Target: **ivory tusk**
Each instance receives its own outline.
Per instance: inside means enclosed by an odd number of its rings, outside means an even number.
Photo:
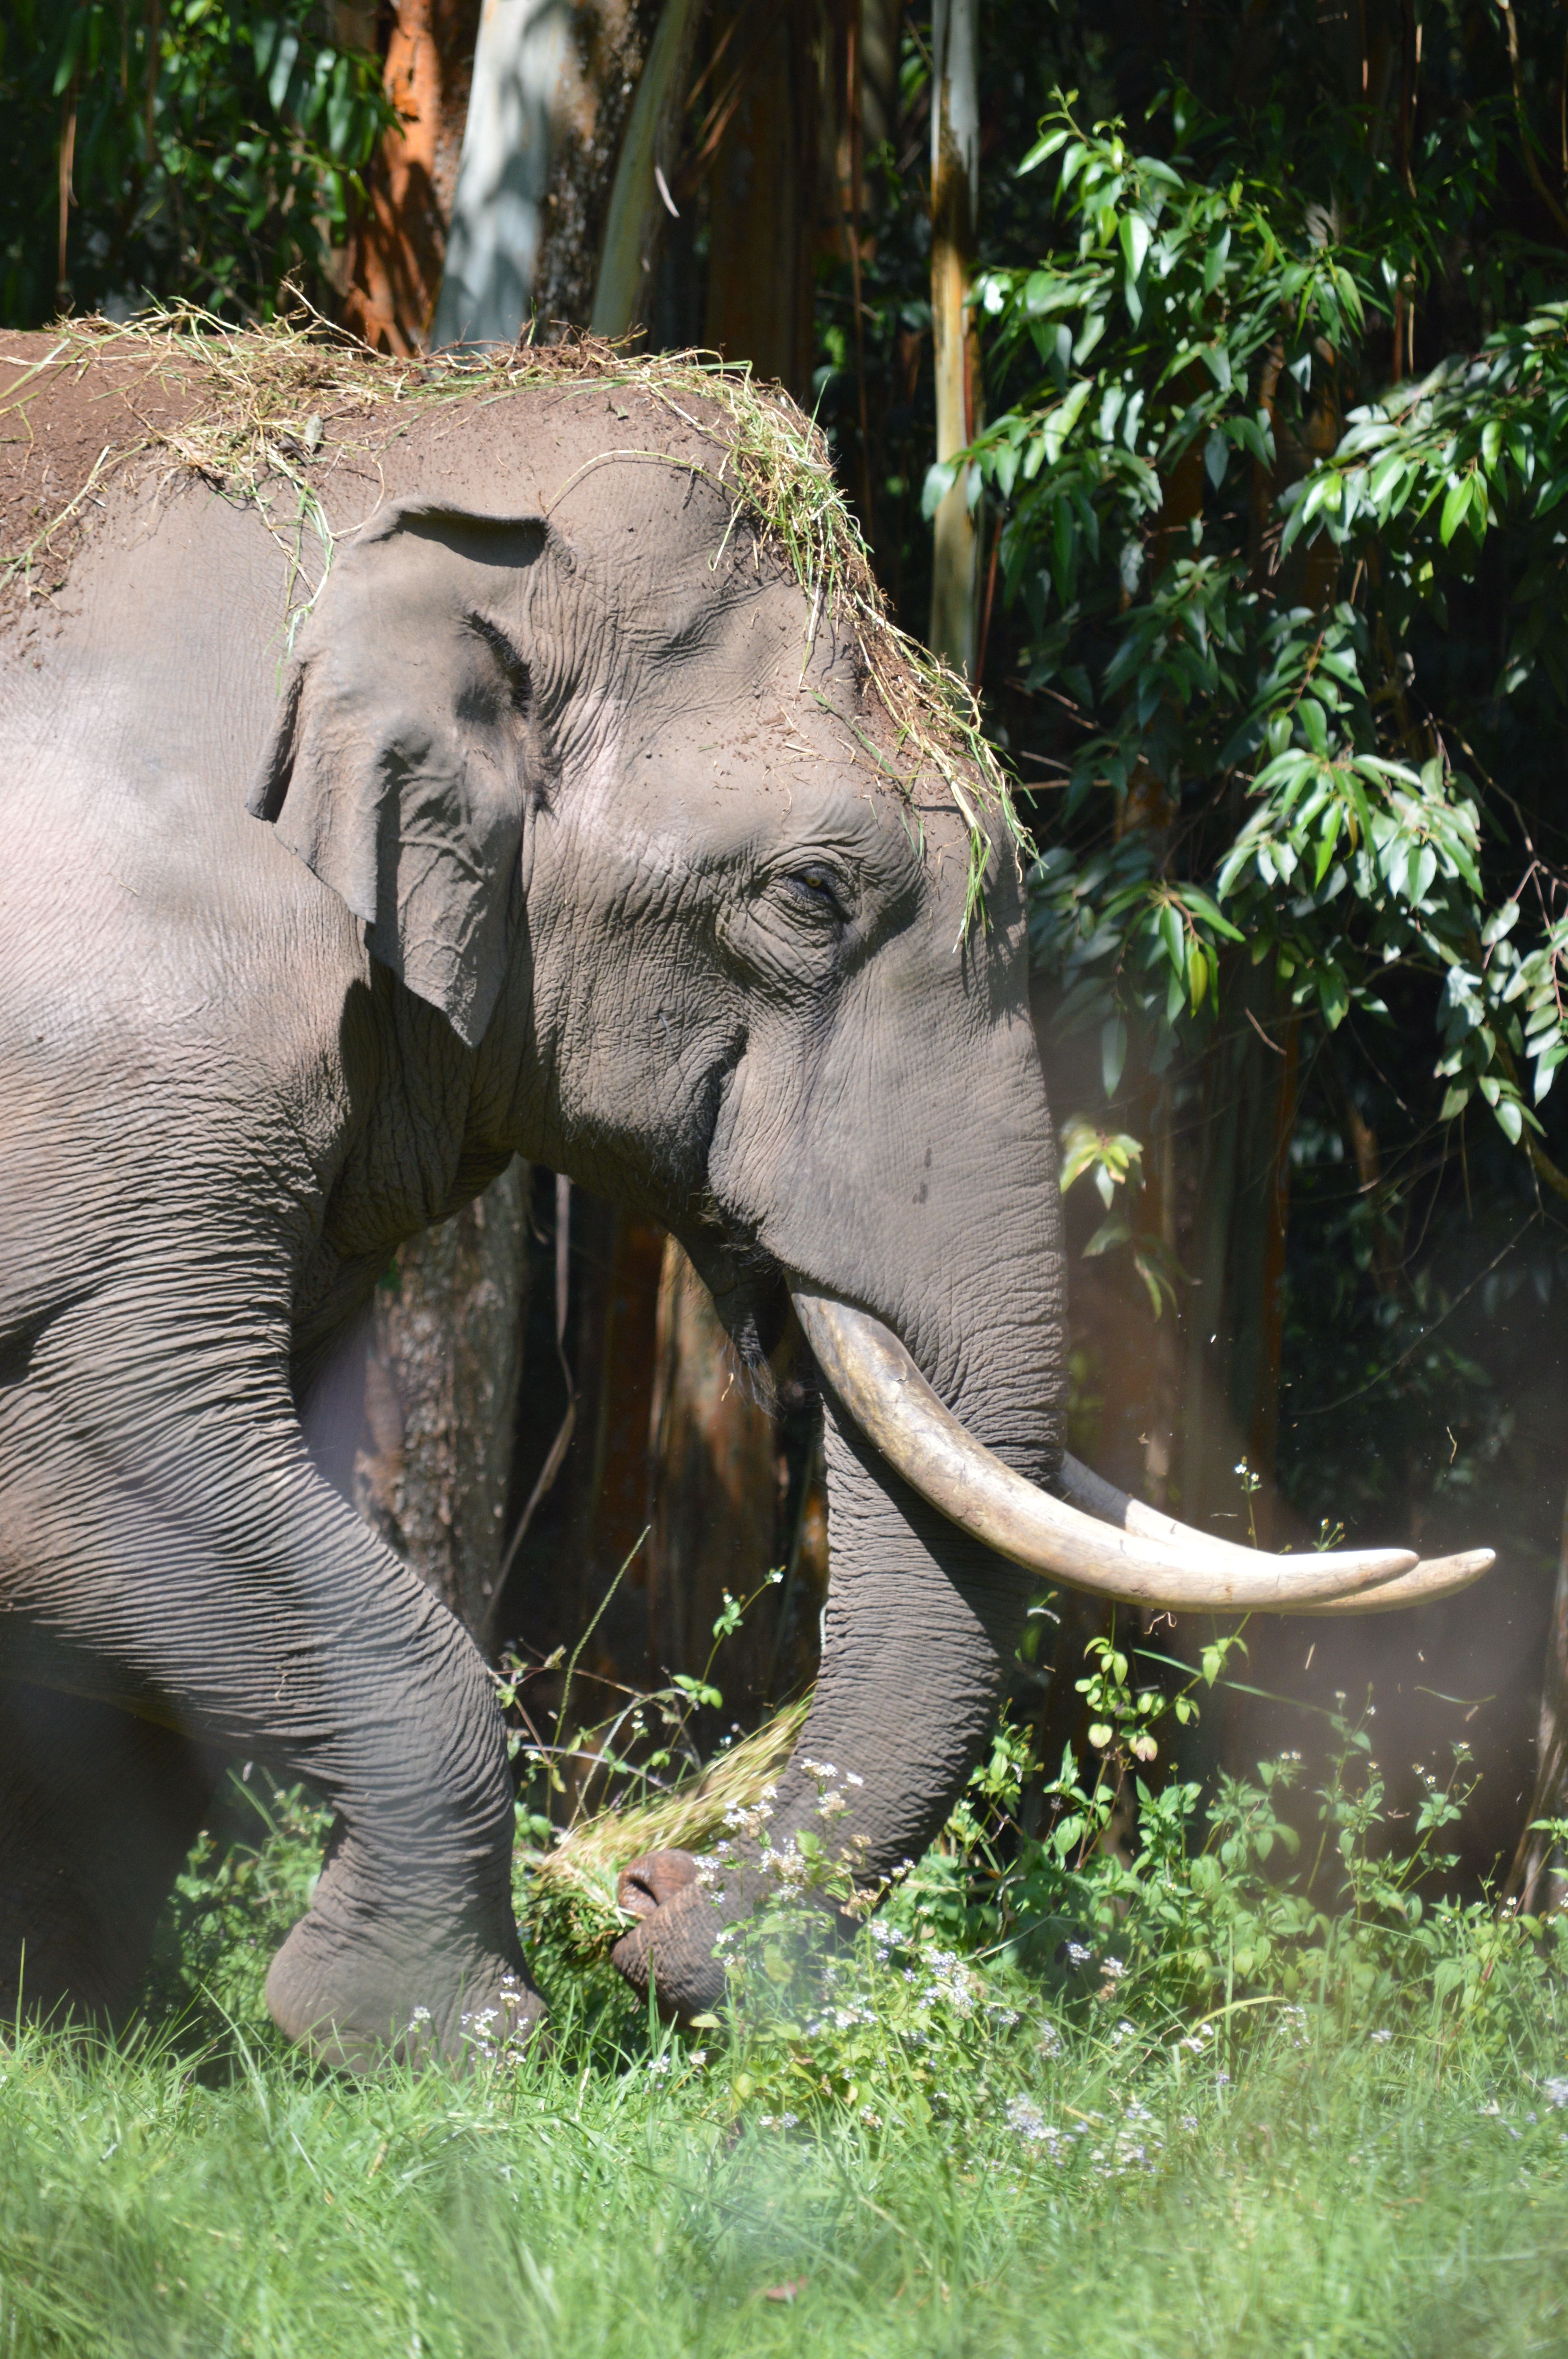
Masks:
[[[1428,1603],[1457,1593],[1483,1576],[1496,1562],[1495,1550],[1482,1549],[1433,1560],[1421,1560],[1410,1572],[1368,1592],[1337,1600],[1319,1601],[1297,1608],[1302,1614],[1355,1615],[1389,1612]]]
[[[1296,1611],[1305,1603],[1326,1604],[1412,1574],[1417,1561],[1411,1550],[1342,1551],[1280,1558],[1191,1533],[1103,1484],[1104,1508],[1093,1508],[1038,1489],[969,1434],[932,1389],[902,1343],[879,1320],[837,1300],[791,1286],[796,1313],[824,1376],[856,1422],[904,1481],[959,1527],[1008,1559],[1062,1584],[1139,1604],[1181,1611]],[[1085,1488],[1099,1481],[1069,1461]]]
[[[1256,1562],[1256,1552],[1198,1532],[1131,1497],[1070,1456],[1065,1456],[1055,1486],[1060,1496],[1083,1511],[1135,1535],[1179,1549],[1194,1562],[1208,1560],[1216,1550],[1230,1551],[1244,1561]],[[1371,1588],[1337,1598],[1318,1598],[1273,1609],[1321,1615],[1385,1613],[1429,1603],[1456,1593],[1484,1575],[1496,1562],[1494,1550],[1483,1549],[1415,1563],[1408,1571]],[[1305,1556],[1294,1560],[1304,1563],[1322,1560]]]

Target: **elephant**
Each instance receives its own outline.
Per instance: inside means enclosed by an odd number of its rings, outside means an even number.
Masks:
[[[541,2016],[509,1902],[514,1793],[492,1677],[464,1629],[325,1480],[303,1438],[314,1386],[400,1242],[452,1212],[519,1154],[665,1224],[690,1253],[743,1363],[761,1368],[792,1303],[822,1375],[832,1567],[819,1681],[769,1831],[775,1858],[823,1821],[822,1764],[854,1876],[872,1883],[934,1836],[979,1756],[1041,1576],[1147,1603],[1272,1610],[1400,1606],[1475,1579],[1487,1552],[1422,1565],[1402,1549],[1267,1558],[1188,1530],[1104,1484],[1065,1453],[1065,1271],[1053,1126],[1028,1002],[1022,874],[1002,791],[965,725],[965,690],[923,669],[881,614],[814,433],[784,397],[676,364],[570,349],[409,366],[280,332],[181,335],[164,328],[0,338],[5,498],[31,554],[10,576],[0,662],[0,2003],[110,2017],[133,2003],[159,1905],[208,1805],[213,1761],[243,1755],[314,1787],[335,1816],[315,1896],[269,1966],[266,2001],[283,2032],[344,2069],[525,2043]],[[715,1940],[766,1873],[756,1853],[715,1894],[685,1854],[662,1854],[627,1869],[622,1973],[687,2017],[722,1995]]]

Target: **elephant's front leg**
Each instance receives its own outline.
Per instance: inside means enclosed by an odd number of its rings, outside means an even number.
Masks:
[[[486,1665],[459,1623],[319,1477],[306,1454],[280,1367],[222,1362],[208,1329],[200,1394],[151,1399],[123,1368],[109,1381],[57,1331],[46,1366],[0,1398],[0,1587],[19,1628],[70,1648],[102,1672],[104,1692],[144,1701],[193,1734],[311,1782],[339,1815],[332,1845],[311,1906],[273,1962],[266,1996],[279,2026],[330,2060],[361,2068],[390,2047],[451,2056],[526,2035],[543,2008],[525,1978],[510,1904],[513,1794],[503,1729]],[[97,1333],[135,1332],[135,1322],[111,1314]]]

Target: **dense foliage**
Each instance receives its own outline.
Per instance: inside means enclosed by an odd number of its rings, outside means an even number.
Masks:
[[[1355,386],[1372,309],[1422,294],[1453,169],[1436,158],[1431,189],[1389,187],[1390,220],[1355,223],[1367,246],[1339,242],[1296,187],[1260,183],[1228,140],[1164,159],[1134,154],[1115,127],[1083,132],[1065,103],[1020,168],[1059,163],[1057,211],[1072,245],[1040,267],[988,272],[979,290],[1002,365],[1027,346],[1044,377],[980,440],[974,472],[999,505],[1001,578],[1029,614],[1026,685],[1063,688],[1090,725],[1066,764],[1065,818],[1098,789],[1145,812],[1088,863],[1060,843],[1037,872],[1038,951],[1069,979],[1067,1002],[1149,1018],[1166,1053],[1217,997],[1221,945],[1245,941],[1253,963],[1271,962],[1288,1002],[1334,1031],[1353,1004],[1383,1017],[1389,970],[1414,966],[1432,982],[1444,1120],[1479,1093],[1516,1144],[1542,1096],[1567,1049],[1559,972],[1566,917],[1554,874],[1531,856],[1509,797],[1455,765],[1473,717],[1434,711],[1418,688],[1410,645],[1424,612],[1444,623],[1447,583],[1475,581],[1490,531],[1509,527],[1510,627],[1491,699],[1530,696],[1539,723],[1557,725],[1568,651],[1559,586],[1568,484],[1568,306],[1545,304],[1430,373],[1339,414],[1343,388]],[[1105,1058],[1113,1089],[1120,1059],[1112,1033]],[[933,469],[930,504],[952,471]]]
[[[1561,61],[1546,11],[1458,5],[1439,20],[1376,7],[1332,25],[1303,7],[1109,20],[1067,10],[1029,31],[1005,5],[986,13],[978,310],[988,418],[968,468],[982,533],[981,658],[989,723],[1011,755],[1044,855],[1033,875],[1033,950],[1051,991],[1055,1087],[1077,1245],[1095,1257],[1076,1369],[1085,1447],[1197,1517],[1237,1511],[1235,1460],[1274,1477],[1303,1527],[1493,1538],[1521,1582],[1550,1565],[1562,1504],[1547,1462],[1564,1409],[1553,1341],[1562,1289],[1562,962],[1568,841],[1558,775],[1563,695],[1564,229]],[[931,469],[923,247],[898,190],[919,167],[926,59],[913,38],[904,57],[908,134],[877,159],[863,333],[870,462],[862,466],[843,273],[828,290],[823,397],[852,483],[869,475],[880,565],[914,621],[927,594],[920,526],[949,478]],[[1229,1451],[1195,1447],[1202,1422],[1231,1430]]]
[[[319,0],[79,0],[70,7],[18,0],[0,24],[0,141],[10,165],[0,192],[0,317],[15,324],[38,324],[59,308],[124,313],[152,297],[197,302],[230,318],[269,316],[291,276],[319,294],[332,244],[342,242],[350,204],[376,139],[391,117],[378,59],[328,39]]]

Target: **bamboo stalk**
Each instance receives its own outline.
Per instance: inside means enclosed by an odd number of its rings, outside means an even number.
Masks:
[[[676,146],[687,90],[692,48],[702,11],[702,0],[666,0],[638,86],[618,160],[594,294],[590,324],[593,334],[616,339],[646,321],[653,292],[654,266],[667,212],[656,177],[662,171],[667,187],[676,171]]]
[[[979,147],[976,0],[935,0],[933,23],[932,128],[932,306],[938,463],[970,445],[979,425],[978,344],[967,301],[972,271],[979,191]],[[960,470],[937,509],[935,521],[930,645],[935,652],[972,679],[978,654],[978,541],[967,467]]]

